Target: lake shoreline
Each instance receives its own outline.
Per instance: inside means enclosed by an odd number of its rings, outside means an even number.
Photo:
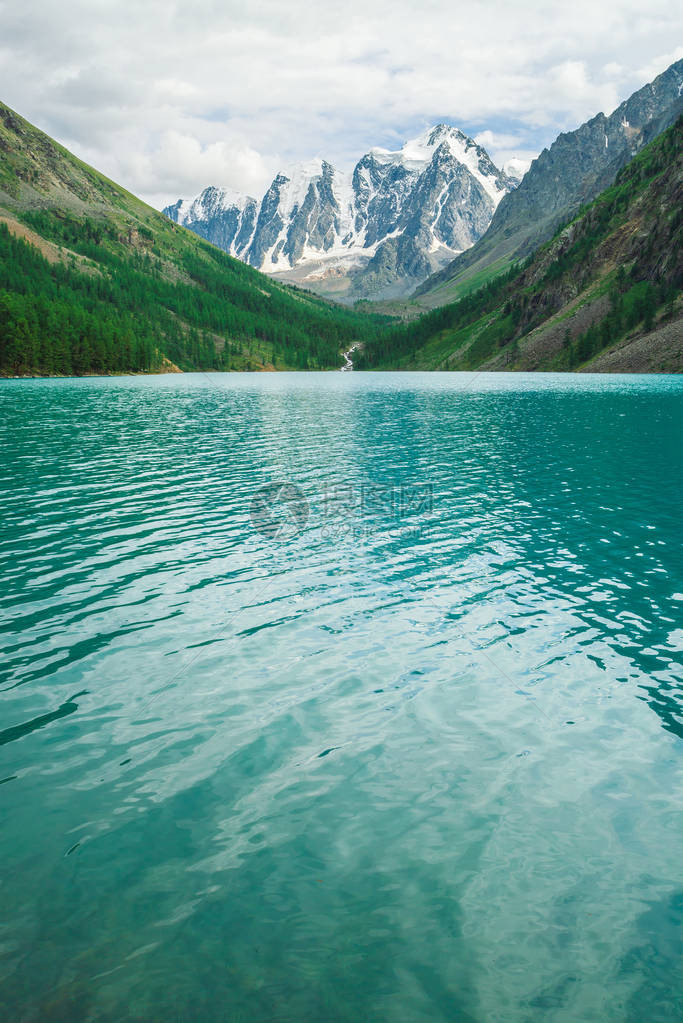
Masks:
[[[525,368],[501,370],[496,369],[456,370],[410,368],[372,369],[358,369],[352,367],[353,372],[359,375],[415,374],[454,376],[458,375],[517,376],[547,376],[554,375],[566,377],[591,375],[607,377],[622,376],[681,376],[683,371],[666,369],[641,371],[620,369],[606,370],[596,370],[589,367],[576,370],[544,369],[529,370]],[[165,376],[185,376],[206,375],[226,377],[294,374],[302,376],[309,374],[351,372],[350,368],[345,366],[325,369],[293,369],[215,370],[158,370],[147,372],[131,372],[75,374],[20,374],[16,375],[0,374],[0,381],[43,380],[109,379],[136,377],[145,378]]]

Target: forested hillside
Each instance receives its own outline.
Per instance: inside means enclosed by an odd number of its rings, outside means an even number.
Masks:
[[[681,294],[683,287],[683,117],[651,143],[620,172],[613,184],[530,258],[459,301],[429,313],[416,322],[394,328],[369,343],[356,362],[363,368],[381,368],[575,370],[580,368],[645,371],[683,371],[683,331]]]
[[[278,284],[182,229],[82,162],[8,108],[0,105],[0,373],[4,375],[105,373],[173,369],[337,368],[343,363],[340,352],[358,338],[372,338],[379,330],[378,321],[341,308],[302,291]]]

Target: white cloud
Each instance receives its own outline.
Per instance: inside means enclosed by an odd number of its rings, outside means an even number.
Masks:
[[[490,152],[504,148],[513,148],[521,144],[523,140],[518,134],[510,134],[495,132],[487,129],[474,136],[475,141]]]
[[[529,148],[529,136],[523,133],[513,133],[497,132],[487,129],[474,136],[475,141],[487,150],[493,161],[497,166],[513,176],[521,178],[529,167],[534,157],[538,155],[538,150],[534,148]]]
[[[683,58],[683,46],[679,46],[674,49],[662,54],[656,56],[643,65],[638,66],[631,77],[634,77],[645,82],[651,80],[676,61]]]
[[[457,4],[450,0],[425,0],[418,11],[410,0],[349,0],[343,5],[313,5],[299,1],[253,0],[248,5],[236,0],[116,0],[26,0],[21,4],[0,0],[0,97],[120,182],[158,205],[217,182],[257,194],[280,166],[319,153],[345,167],[372,145],[391,145],[439,119],[487,137],[496,160],[537,152],[561,130],[571,129],[603,108],[606,112],[677,58],[669,40],[681,37],[683,14],[670,0],[650,0],[646,15],[639,0],[576,0],[569,6],[559,0],[528,0],[515,5],[499,0]]]
[[[172,130],[164,133],[151,157],[149,169],[161,191],[174,187],[185,193],[197,188],[197,182],[216,182],[252,193],[261,193],[268,185],[270,178],[269,170],[260,154],[242,140],[222,140],[202,146],[195,137]]]

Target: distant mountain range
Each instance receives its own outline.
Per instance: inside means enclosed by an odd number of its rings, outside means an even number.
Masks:
[[[437,306],[453,300],[463,288],[467,290],[492,271],[500,271],[514,259],[523,258],[552,236],[558,225],[576,213],[582,204],[591,200],[613,182],[618,172],[653,138],[676,121],[683,110],[683,60],[679,60],[653,81],[636,92],[609,116],[600,113],[574,131],[562,134],[534,160],[518,188],[502,199],[484,236],[446,267],[419,286],[415,295],[420,308]]]
[[[560,134],[551,147],[541,153],[521,180],[495,166],[486,151],[457,128],[440,123],[395,152],[375,148],[360,159],[351,175],[341,173],[322,159],[298,166],[290,175],[278,174],[261,201],[213,185],[194,199],[179,201],[163,210],[167,216],[258,269],[344,302],[404,298],[415,292],[414,314],[449,301],[530,252],[551,237],[556,227],[612,182],[620,169],[651,139],[675,121],[682,108],[683,61],[678,61],[651,83],[638,90],[609,116],[599,113],[576,130]]]
[[[475,243],[484,234],[500,201],[517,186],[517,179],[496,168],[486,151],[457,128],[440,123],[394,152],[376,147],[361,158],[351,174],[344,174],[322,159],[297,166],[290,175],[278,174],[261,201],[211,185],[193,200],[181,200],[163,210],[167,216],[256,268],[344,300],[366,297],[383,298],[408,294],[421,280]]]

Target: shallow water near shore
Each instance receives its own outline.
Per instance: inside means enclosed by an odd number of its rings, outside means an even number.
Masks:
[[[1,381],[0,788],[0,1016],[20,1021],[278,1021],[320,1023],[662,1021],[683,1018],[681,768],[683,761],[683,381],[682,377],[326,373]]]

